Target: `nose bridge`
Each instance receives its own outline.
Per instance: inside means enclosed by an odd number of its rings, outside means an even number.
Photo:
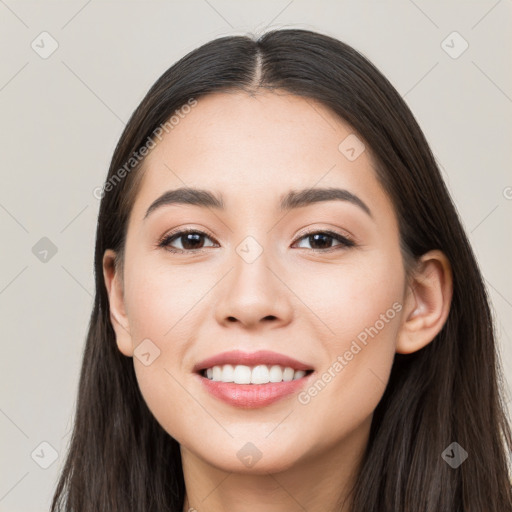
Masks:
[[[222,289],[222,298],[217,302],[216,311],[218,321],[222,322],[238,320],[247,326],[254,324],[264,319],[271,319],[282,322],[289,321],[291,313],[291,307],[285,287],[275,275],[276,269],[280,269],[280,263],[272,256],[276,253],[269,245],[269,238],[263,230],[264,235],[248,235],[235,247],[228,264],[232,269]]]
[[[277,292],[275,285],[272,281],[275,277],[272,274],[269,268],[272,264],[271,250],[266,239],[260,243],[253,235],[247,235],[236,247],[232,257],[232,265],[234,266],[231,287],[231,294],[238,294],[238,299],[250,303],[252,302],[254,307],[256,302],[270,304],[273,294]]]

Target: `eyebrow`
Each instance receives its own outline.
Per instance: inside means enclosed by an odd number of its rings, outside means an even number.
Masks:
[[[336,200],[349,202],[359,207],[367,214],[373,218],[370,208],[356,195],[344,189],[329,187],[331,188],[314,188],[299,190],[291,190],[285,195],[281,197],[279,206],[281,211],[287,211],[298,208],[307,206],[313,203]],[[222,210],[225,208],[222,195],[217,196],[211,192],[207,190],[189,187],[182,187],[177,189],[166,191],[151,204],[147,210],[144,219],[148,217],[150,213],[159,208],[164,206],[176,204],[185,204]]]

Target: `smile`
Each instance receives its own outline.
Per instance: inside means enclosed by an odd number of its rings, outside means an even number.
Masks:
[[[206,369],[201,372],[202,376],[212,381],[219,382],[251,385],[258,385],[272,383],[288,382],[300,379],[314,370],[297,370],[289,366],[273,365],[264,365],[262,364],[254,366],[238,365],[224,364],[226,365],[217,365]]]

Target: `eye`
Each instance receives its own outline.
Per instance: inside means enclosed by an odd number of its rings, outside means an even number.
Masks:
[[[180,231],[167,235],[159,242],[158,246],[167,248],[170,252],[188,252],[196,250],[201,250],[204,246],[202,239],[205,237],[211,239],[211,238],[208,234],[198,230],[189,229]],[[171,244],[177,241],[181,247],[172,247]]]
[[[318,247],[311,247],[312,250],[326,252],[330,250],[337,250],[355,246],[354,242],[348,238],[338,233],[329,230],[325,231],[316,231],[307,233],[297,240],[304,240],[310,243],[310,245]],[[331,241],[337,241],[340,243],[331,247]]]
[[[158,244],[159,247],[163,247],[172,252],[178,253],[197,251],[209,246],[204,246],[204,238],[211,240],[214,238],[206,233],[199,230],[189,229],[179,231],[166,235]],[[331,250],[337,250],[355,246],[355,243],[347,237],[332,231],[327,230],[325,231],[315,231],[307,233],[298,239],[299,242],[303,240],[309,243],[313,251],[327,252]],[[179,243],[180,247],[171,246],[177,242]],[[333,246],[332,243],[337,241],[339,243]],[[215,246],[214,242],[209,248]]]

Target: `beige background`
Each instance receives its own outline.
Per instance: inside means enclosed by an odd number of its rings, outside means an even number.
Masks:
[[[493,304],[507,381],[512,384],[512,271],[512,176],[511,170],[512,124],[512,1],[328,1],[294,0],[237,2],[232,0],[39,2],[0,0],[0,82],[1,164],[0,215],[2,246],[0,253],[1,374],[0,417],[0,511],[13,512],[47,510],[69,437],[84,339],[92,306],[94,237],[99,204],[92,191],[103,183],[115,144],[128,118],[154,81],[177,59],[209,39],[228,34],[261,33],[265,27],[299,27],[317,30],[347,42],[370,58],[404,97],[419,122],[444,173],[480,263]],[[43,262],[32,251],[43,236],[51,240],[57,251]],[[50,50],[53,38],[59,46],[47,59],[39,55]],[[58,458],[46,469],[40,467],[52,463],[52,449],[41,442],[50,443]],[[470,47],[453,59],[464,47],[464,39]]]

